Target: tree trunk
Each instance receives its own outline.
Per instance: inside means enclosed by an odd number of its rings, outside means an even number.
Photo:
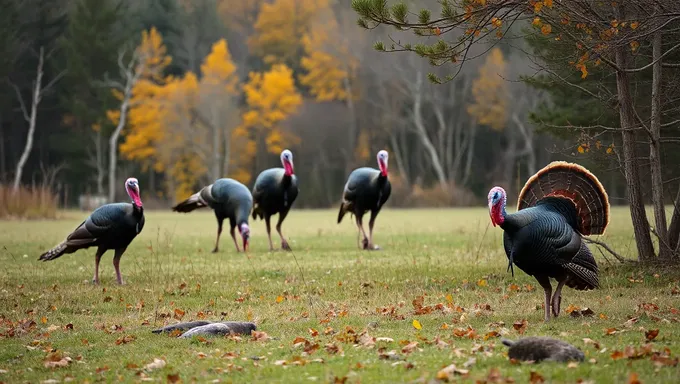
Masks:
[[[624,173],[626,181],[632,221],[638,253],[638,260],[645,261],[654,258],[654,250],[649,229],[649,224],[646,214],[642,195],[638,161],[636,155],[635,133],[633,129],[636,124],[629,84],[629,78],[627,73],[619,70],[616,75],[620,120],[622,130]],[[628,60],[627,46],[616,47],[616,63],[619,68],[627,68]]]
[[[3,126],[2,116],[0,112],[0,184],[5,182],[6,169],[5,156],[5,142]]]
[[[117,152],[118,148],[118,139],[122,130],[125,125],[130,102],[131,94],[133,83],[132,79],[127,80],[126,88],[120,108],[120,112],[119,121],[109,141],[109,189],[108,198],[109,202],[113,202],[115,199],[116,184],[115,186],[116,178]]]
[[[96,158],[97,174],[97,194],[101,197],[104,193],[105,164],[104,161],[104,149],[102,143],[102,137],[101,128],[96,132],[95,143]]]
[[[220,147],[221,149],[220,132],[220,127],[211,124],[210,128],[212,129],[212,149],[213,153],[212,160],[212,179],[215,180],[221,177],[220,170],[222,163],[221,154]]]
[[[26,111],[22,98],[20,101],[24,115],[29,125],[26,142],[23,152],[17,164],[13,186],[13,193],[17,192],[21,182],[24,167],[32,150],[37,118],[37,111],[41,98],[41,85],[43,73],[43,62],[44,58],[43,49],[41,46],[40,50],[39,59],[34,86],[30,116],[26,115]],[[20,92],[17,89],[17,96],[21,98]]]
[[[413,121],[422,143],[429,155],[433,167],[441,188],[445,191],[448,189],[448,185],[442,164],[435,147],[428,136],[423,119],[422,112],[422,93],[421,89],[422,79],[421,71],[416,72],[417,80],[417,89],[413,97]]]
[[[663,259],[671,258],[672,250],[669,246],[667,228],[667,223],[664,202],[661,157],[661,146],[660,142],[661,128],[661,96],[662,62],[661,58],[662,50],[661,31],[660,29],[653,35],[653,49],[652,60],[657,62],[653,65],[652,84],[650,140],[649,139],[650,157],[651,184],[656,230],[659,242],[659,257]],[[660,12],[658,4],[655,11]]]
[[[345,167],[345,175],[347,176],[352,171],[354,163],[353,158],[353,154],[355,153],[358,128],[354,101],[352,97],[352,91],[349,79],[346,76],[343,80],[343,84],[347,97],[346,104],[348,108],[350,122],[348,132],[348,150],[346,151],[347,157]]]
[[[674,202],[674,208],[673,213],[671,217],[670,225],[668,229],[668,239],[670,247],[675,250],[676,257],[680,257],[680,187]]]

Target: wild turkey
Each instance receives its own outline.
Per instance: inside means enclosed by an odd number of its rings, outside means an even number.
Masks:
[[[503,339],[502,343],[509,347],[508,354],[508,358],[520,361],[532,361],[536,362],[547,361],[563,362],[574,361],[584,361],[584,353],[574,346],[563,341],[546,337],[527,337],[514,341]]]
[[[377,159],[379,170],[373,168],[365,167],[356,169],[350,174],[344,189],[337,222],[339,224],[342,220],[345,214],[349,212],[356,217],[356,223],[359,231],[358,238],[358,247],[368,250],[380,249],[379,247],[373,244],[373,229],[376,218],[382,207],[389,198],[391,191],[391,185],[388,179],[388,151],[382,150],[377,153]],[[367,210],[371,212],[369,223],[369,234],[367,237],[363,227],[362,219]],[[359,237],[363,234],[363,242],[360,242]]]
[[[145,221],[142,202],[140,196],[139,184],[137,178],[128,178],[125,183],[125,188],[133,203],[114,203],[104,205],[98,208],[75,229],[64,241],[40,256],[39,260],[46,261],[53,260],[65,254],[73,253],[80,249],[84,249],[94,246],[98,247],[95,256],[95,271],[93,279],[93,284],[99,284],[99,263],[102,256],[106,251],[111,249],[115,251],[113,261],[118,283],[123,285],[123,280],[119,269],[120,260],[126,249],[135,237],[142,231]]]
[[[291,250],[281,231],[281,226],[298,194],[298,185],[297,178],[294,174],[293,161],[293,157],[292,152],[286,149],[280,155],[283,168],[274,168],[268,169],[260,173],[255,182],[252,193],[254,204],[252,215],[253,220],[257,220],[258,217],[265,220],[269,242],[270,250],[274,250],[271,238],[270,220],[271,216],[278,213],[279,217],[276,229],[281,239],[281,247],[285,250]]]
[[[216,242],[212,252],[215,253],[219,251],[219,241],[223,226],[223,221],[229,218],[230,226],[230,233],[236,247],[238,253],[240,249],[235,234],[235,228],[238,226],[243,242],[243,250],[247,251],[250,232],[248,224],[248,220],[253,204],[253,199],[251,194],[247,187],[238,181],[228,178],[222,178],[217,180],[212,184],[205,187],[184,201],[180,202],[171,209],[176,212],[187,213],[199,208],[208,207],[214,210],[218,225]]]
[[[561,291],[564,285],[579,290],[588,290],[598,288],[598,268],[595,260],[583,239],[583,235],[603,234],[609,221],[609,205],[607,193],[596,177],[581,165],[563,162],[554,162],[539,171],[527,181],[519,196],[517,213],[506,214],[506,191],[500,187],[493,187],[488,194],[488,202],[492,224],[500,226],[504,231],[503,244],[509,261],[508,268],[514,274],[513,263],[526,273],[535,277],[545,292],[545,321],[549,321],[551,310],[554,317],[560,315]],[[550,278],[556,279],[558,283],[553,296]]]

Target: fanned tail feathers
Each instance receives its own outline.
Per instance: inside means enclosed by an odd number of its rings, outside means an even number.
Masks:
[[[187,213],[199,208],[207,207],[207,204],[200,195],[200,192],[194,194],[187,199],[179,203],[172,208],[173,211]]]
[[[534,175],[528,180],[520,193],[518,200],[518,210],[534,206],[540,200],[546,197],[559,197],[568,199],[573,202],[577,212],[579,232],[583,235],[591,235],[604,234],[609,221],[609,212],[610,208],[607,193],[595,175],[580,165],[561,161],[557,161],[549,164]]]
[[[53,260],[61,256],[66,252],[67,246],[66,242],[62,242],[53,248],[44,253],[40,256],[38,260],[42,261],[46,261]]]

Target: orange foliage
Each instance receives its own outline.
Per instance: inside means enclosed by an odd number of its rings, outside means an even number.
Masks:
[[[255,34],[251,37],[249,44],[252,50],[269,64],[283,63],[293,66],[302,48],[302,38],[307,32],[311,22],[320,10],[327,9],[329,4],[328,0],[275,0],[271,3],[263,2],[255,24]]]
[[[480,124],[488,126],[495,130],[502,130],[507,120],[508,104],[508,99],[509,95],[505,78],[507,64],[500,49],[494,47],[489,53],[485,62],[479,70],[479,76],[472,84],[473,103],[467,106],[468,113]]]
[[[246,96],[247,110],[242,116],[243,124],[239,133],[245,135],[249,133],[254,133],[260,137],[264,137],[266,142],[268,151],[275,154],[280,153],[284,148],[298,143],[300,139],[289,132],[283,131],[279,124],[290,115],[295,112],[302,102],[302,97],[298,92],[295,86],[292,70],[283,64],[277,64],[272,67],[270,71],[263,73],[250,73],[248,83],[244,85],[244,91]],[[256,132],[250,132],[252,128]]]

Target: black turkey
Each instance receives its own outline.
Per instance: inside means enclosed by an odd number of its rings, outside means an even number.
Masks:
[[[248,224],[248,220],[253,204],[253,198],[248,188],[238,181],[228,178],[223,178],[217,180],[212,184],[205,187],[185,200],[172,207],[172,211],[186,213],[199,208],[209,207],[213,209],[218,223],[217,236],[213,253],[219,252],[219,241],[223,226],[223,221],[229,218],[230,226],[230,233],[236,247],[237,252],[241,251],[235,234],[235,228],[238,227],[243,241],[243,250],[247,251],[250,232]]]
[[[73,253],[78,250],[95,246],[98,247],[95,255],[95,271],[93,279],[93,284],[99,284],[99,265],[101,257],[106,251],[111,249],[115,251],[113,261],[118,283],[123,285],[123,280],[119,269],[120,260],[126,249],[135,237],[142,231],[145,221],[138,180],[134,178],[128,178],[125,183],[125,188],[133,203],[114,203],[104,205],[98,208],[70,234],[64,241],[40,256],[39,260],[46,261],[55,259],[65,254]]]
[[[581,165],[563,162],[554,162],[539,171],[527,181],[519,196],[517,213],[506,214],[506,191],[500,187],[491,188],[488,197],[488,202],[492,224],[500,226],[504,231],[503,244],[509,261],[508,268],[513,271],[513,263],[526,273],[535,277],[545,292],[545,321],[549,321],[551,314],[556,317],[560,314],[561,292],[564,285],[579,290],[588,290],[598,288],[598,268],[595,260],[581,236],[603,234],[609,221],[609,204],[606,192],[596,177]],[[550,278],[556,279],[558,283],[553,296]]]
[[[367,167],[358,168],[352,171],[344,188],[341,205],[339,211],[337,223],[341,222],[345,214],[349,212],[355,216],[357,226],[359,231],[358,238],[358,247],[368,250],[379,249],[379,247],[373,244],[373,229],[375,220],[381,209],[390,196],[391,190],[391,185],[388,179],[388,152],[384,150],[380,150],[377,155],[378,169]],[[371,212],[369,223],[369,235],[367,236],[364,230],[362,220],[364,215],[367,211]],[[363,234],[363,241],[359,240]]]
[[[274,168],[268,169],[260,173],[255,182],[252,193],[254,205],[252,217],[256,221],[258,217],[265,220],[267,233],[270,247],[270,251],[274,249],[271,237],[270,219],[272,215],[279,214],[276,229],[281,239],[281,247],[285,250],[291,250],[290,246],[284,237],[281,230],[281,226],[298,194],[298,185],[297,178],[294,174],[293,157],[292,152],[286,149],[281,154],[281,162],[284,168]]]

